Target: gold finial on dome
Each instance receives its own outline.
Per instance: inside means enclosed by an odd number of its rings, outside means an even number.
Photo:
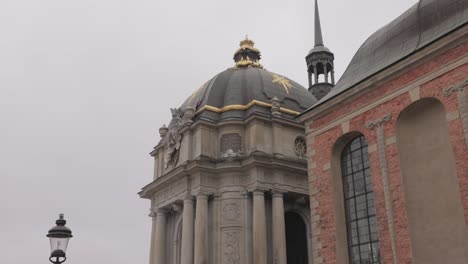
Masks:
[[[240,47],[243,48],[241,47],[246,47],[253,48],[255,43],[247,37],[249,36],[247,34],[245,38],[245,39],[240,42]]]
[[[245,68],[250,66],[259,68],[263,68],[263,67],[259,62],[259,61],[261,57],[260,51],[256,48],[254,46],[255,42],[248,38],[248,35],[246,35],[245,39],[241,41],[240,42],[240,48],[236,51],[234,55],[234,59],[236,63],[236,68]]]

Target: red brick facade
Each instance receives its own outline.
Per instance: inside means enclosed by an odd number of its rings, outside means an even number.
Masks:
[[[464,82],[468,75],[468,43],[466,39],[449,49],[442,48],[440,52],[424,56],[419,60],[394,73],[392,78],[383,82],[375,83],[368,87],[358,96],[350,96],[350,100],[345,100],[338,106],[329,106],[334,109],[327,113],[305,118],[308,132],[308,141],[310,153],[310,169],[309,176],[310,184],[313,244],[313,253],[316,263],[338,263],[337,253],[336,216],[332,169],[333,148],[340,137],[349,132],[357,132],[365,136],[368,142],[371,165],[372,181],[374,186],[375,204],[378,223],[378,231],[381,248],[382,263],[394,263],[385,199],[381,162],[377,148],[377,130],[368,128],[368,123],[391,113],[391,120],[383,123],[387,169],[390,188],[394,227],[394,237],[396,241],[396,252],[398,263],[412,263],[412,256],[405,205],[403,185],[396,136],[396,121],[401,111],[420,98],[436,98],[445,106],[450,137],[455,158],[461,200],[463,205],[466,225],[468,226],[468,154],[462,117],[464,116],[460,101],[467,100],[468,88],[448,95],[443,93],[449,88]]]

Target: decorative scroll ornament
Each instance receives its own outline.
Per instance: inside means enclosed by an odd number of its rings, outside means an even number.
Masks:
[[[468,79],[465,79],[465,80],[451,87],[450,87],[443,91],[444,96],[447,97],[451,96],[452,94],[456,92],[460,92],[464,90],[464,88],[468,86]]]
[[[392,113],[388,113],[388,114],[383,117],[383,118],[368,122],[367,127],[368,129],[372,129],[372,128],[380,126],[385,122],[389,122],[392,118]]]

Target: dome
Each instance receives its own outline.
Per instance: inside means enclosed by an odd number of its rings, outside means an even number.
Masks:
[[[209,80],[192,94],[182,105],[180,109],[193,108],[198,115],[203,115],[207,112],[211,112],[210,118],[223,118],[244,117],[246,110],[250,110],[257,106],[257,109],[266,113],[271,113],[271,103],[274,98],[280,101],[281,112],[288,116],[295,116],[309,108],[317,101],[312,94],[301,85],[282,75],[271,72],[267,70],[258,62],[260,58],[260,52],[254,48],[251,40],[247,39],[241,42],[241,48],[236,51],[234,58],[237,65],[218,74]],[[221,115],[216,117],[212,113]]]
[[[376,32],[367,39],[354,56],[351,62],[335,87],[329,94],[320,100],[319,104],[348,89],[417,51],[463,25],[468,22],[468,1],[464,0],[421,0],[400,16]]]

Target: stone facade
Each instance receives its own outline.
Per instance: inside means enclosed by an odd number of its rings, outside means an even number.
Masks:
[[[152,201],[151,215],[154,219],[150,263],[224,263],[228,264],[255,263],[286,263],[285,222],[278,222],[274,216],[282,215],[286,212],[296,212],[303,217],[309,231],[309,214],[306,159],[296,154],[294,143],[297,138],[305,136],[303,126],[290,118],[259,115],[254,113],[245,121],[211,123],[198,120],[183,128],[179,128],[180,146],[176,165],[166,167],[167,151],[173,152],[175,148],[165,145],[165,139],[170,132],[164,133],[162,143],[152,152],[155,162],[155,173],[153,182],[144,187],[140,195]]]

